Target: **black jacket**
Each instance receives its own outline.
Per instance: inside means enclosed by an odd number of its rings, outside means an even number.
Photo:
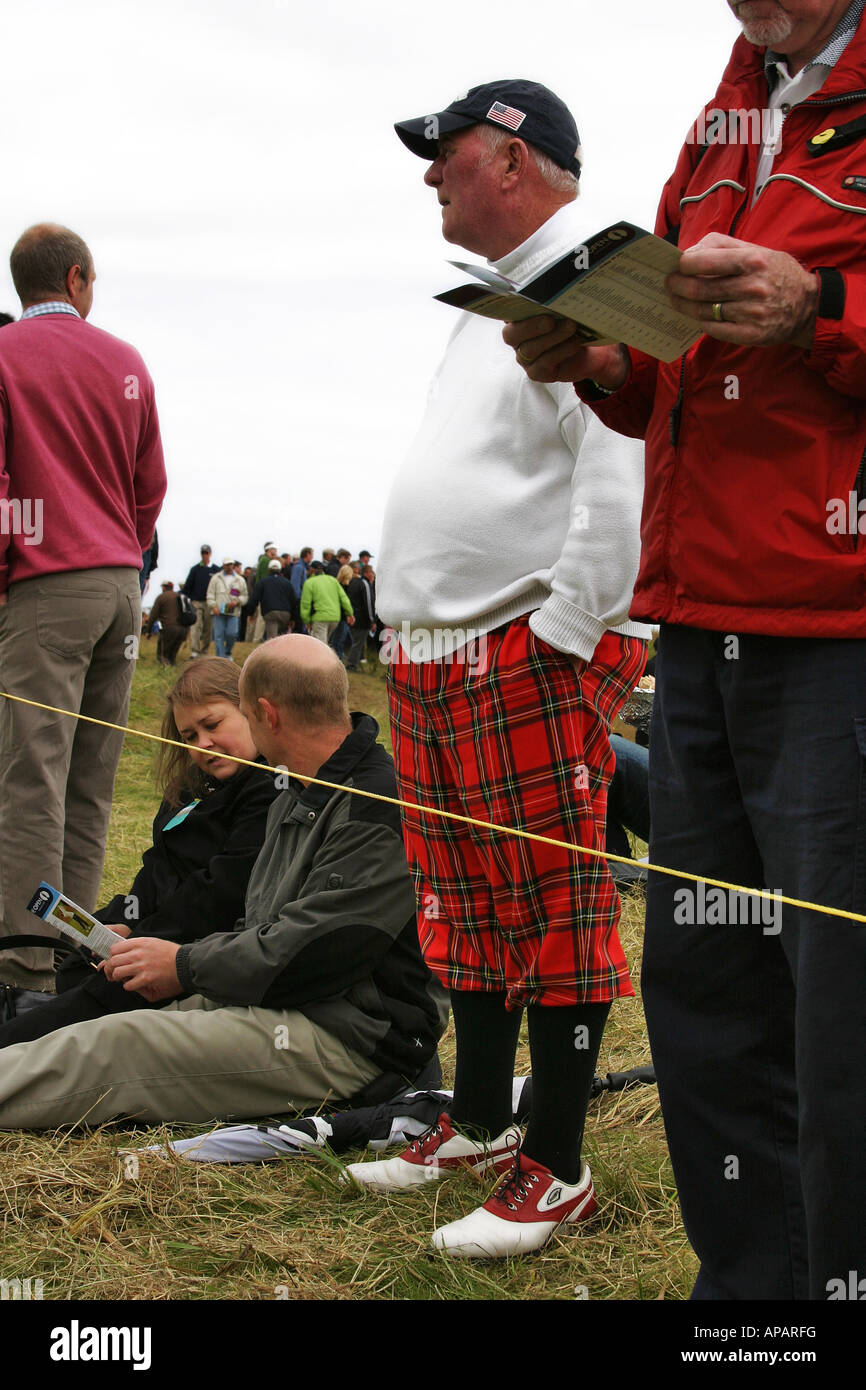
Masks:
[[[175,942],[189,942],[230,927],[242,909],[252,867],[264,841],[268,810],[278,794],[274,776],[256,768],[244,767],[200,801],[183,821],[167,831],[166,827],[178,811],[162,802],[153,823],[153,844],[143,855],[142,865],[127,895],[119,894],[94,915],[104,923],[128,923],[133,934],[158,937]]]
[[[353,608],[353,612],[355,619],[355,627],[368,630],[374,624],[374,607],[372,591],[369,582],[360,577],[356,577],[347,585],[347,593]]]
[[[289,581],[280,574],[273,572],[255,584],[250,600],[251,611],[260,606],[262,617],[273,611],[289,612],[296,621],[299,619],[299,604]]]
[[[219,571],[219,566],[214,564],[207,566],[199,563],[191,567],[186,580],[179,591],[194,601],[205,602],[208,587],[211,576]]]
[[[244,915],[231,931],[180,947],[175,964],[183,989],[224,1003],[259,1005],[277,1010],[296,1009],[387,1072],[412,1080],[433,1054],[444,1023],[442,991],[424,963],[419,947],[414,890],[402,843],[399,809],[391,804],[293,780],[271,808],[265,841],[249,881]],[[393,761],[377,741],[378,725],[368,714],[353,714],[353,730],[317,774],[328,781],[393,797],[397,795]]]

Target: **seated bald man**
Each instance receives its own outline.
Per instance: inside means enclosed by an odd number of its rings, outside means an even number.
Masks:
[[[419,954],[414,891],[403,850],[398,807],[303,780],[310,777],[395,797],[393,761],[377,740],[378,726],[369,715],[349,713],[347,674],[333,650],[311,637],[289,634],[254,651],[242,670],[241,703],[256,745],[271,766],[291,769],[288,785],[271,805],[265,839],[249,880],[244,915],[232,929],[183,946],[147,936],[118,942],[105,969],[110,977],[166,1007],[86,1021],[5,1050],[0,1078],[0,1128],[47,1128],[127,1117],[154,1123],[269,1117],[333,1102],[377,1103],[414,1084],[437,1084],[436,1046],[445,1021],[440,990]]]

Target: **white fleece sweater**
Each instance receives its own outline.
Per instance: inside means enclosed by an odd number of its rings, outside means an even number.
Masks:
[[[535,634],[554,648],[589,660],[607,628],[646,638],[650,629],[627,620],[639,558],[639,529],[643,488],[643,443],[609,431],[577,397],[571,385],[531,383],[502,339],[502,324],[464,312],[459,318],[431,388],[426,413],[392,489],[385,516],[377,570],[377,610],[383,622],[396,629],[411,660],[428,659],[434,652],[423,634],[431,634],[437,656],[528,612]],[[491,266],[514,282],[524,283],[582,240],[576,206],[571,204],[562,208],[517,249]]]

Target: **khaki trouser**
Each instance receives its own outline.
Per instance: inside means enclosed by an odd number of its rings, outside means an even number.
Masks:
[[[3,936],[27,931],[57,937],[25,908],[42,879],[63,890],[84,908],[94,909],[101,878],[115,775],[124,735],[76,719],[0,698],[0,948]],[[126,723],[134,663],[141,626],[138,572],[131,568],[106,568],[55,574],[12,584],[7,604],[0,609],[0,690],[119,724]],[[34,990],[52,987],[53,961],[50,951],[28,950],[0,953],[0,981]]]
[[[276,637],[287,633],[292,620],[290,612],[283,610],[270,610],[265,616],[265,641],[271,640]]]
[[[191,640],[191,656],[207,655],[212,636],[212,613],[206,602],[193,600],[193,604],[197,615],[195,624],[191,628],[190,636]]]
[[[338,626],[338,622],[318,622],[314,621],[311,625],[310,630],[310,635],[328,645],[331,636]]]
[[[155,1011],[148,1009],[111,1015],[66,1027],[33,1042],[16,1044],[3,1050],[0,1072],[0,1128],[47,1129],[84,1122],[92,1126],[120,1116],[151,1122],[192,1123],[260,1118],[315,1107],[327,1099],[349,1099],[380,1074],[375,1066],[296,1011],[220,1005],[194,995]]]

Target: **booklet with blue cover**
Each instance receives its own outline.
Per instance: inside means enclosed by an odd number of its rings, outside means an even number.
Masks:
[[[103,959],[108,958],[112,946],[123,938],[98,921],[69,898],[45,882],[42,882],[28,905],[29,910],[77,944],[86,946],[96,955]]]

